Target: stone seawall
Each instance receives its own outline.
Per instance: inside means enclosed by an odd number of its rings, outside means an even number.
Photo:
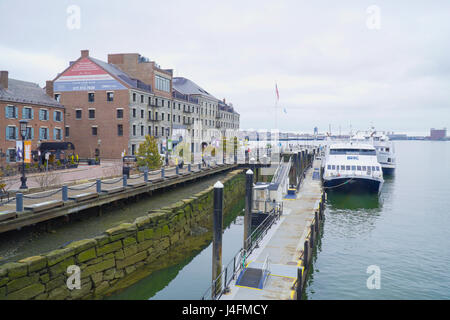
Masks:
[[[213,186],[205,190],[170,206],[151,211],[146,215],[136,218],[133,223],[124,223],[107,230],[101,235],[91,239],[86,239],[73,242],[64,247],[39,256],[28,257],[17,262],[8,263],[0,266],[0,300],[52,299],[97,299],[135,282],[152,271],[167,265],[167,256],[180,255],[174,251],[182,250],[181,254],[189,254],[199,241],[204,243],[211,233],[213,201]],[[229,173],[223,180],[225,213],[236,204],[245,192],[245,178],[239,169]],[[81,288],[69,290],[66,280],[72,275],[67,273],[67,267],[77,265],[81,270]]]

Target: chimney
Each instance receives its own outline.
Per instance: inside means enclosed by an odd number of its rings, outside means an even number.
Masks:
[[[0,86],[5,89],[8,89],[8,71],[0,71]]]
[[[53,99],[54,98],[53,81],[48,80],[47,82],[46,80],[46,94]]]
[[[89,57],[89,50],[81,50],[81,57],[84,58]]]
[[[226,104],[226,100],[227,99],[223,98],[223,103]]]

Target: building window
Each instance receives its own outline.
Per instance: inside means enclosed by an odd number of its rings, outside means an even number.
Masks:
[[[134,144],[132,144],[132,155],[136,154],[135,153],[136,145]]]
[[[24,107],[23,109],[23,113],[22,117],[23,119],[27,119],[29,120],[33,119],[33,112],[32,108],[28,107]]]
[[[76,112],[76,119],[81,119],[82,117],[82,110],[81,109],[77,109]]]
[[[117,128],[118,128],[118,136],[123,136],[123,125],[121,124],[119,124]]]
[[[16,106],[6,106],[5,112],[6,118],[13,118],[17,119],[18,117],[18,110]]]
[[[92,128],[91,126],[91,131],[93,136],[97,136],[98,131],[97,126],[93,126]]]
[[[27,127],[26,132],[26,137],[24,137],[28,140],[32,140],[34,137],[33,132],[33,128],[31,127]]]
[[[40,109],[39,112],[39,120],[44,121],[45,121],[49,120],[48,111],[49,110],[44,109]]]
[[[123,119],[123,109],[117,109],[117,119]]]
[[[144,116],[144,110],[141,109],[140,112],[141,110],[141,117],[143,120]]]
[[[144,130],[144,126],[141,126],[141,136],[144,136],[145,134]]]
[[[62,120],[62,112],[60,111],[54,111],[54,121],[61,122]]]
[[[164,127],[161,127],[161,135],[164,136]]]
[[[54,140],[62,140],[61,129],[59,128],[54,128]]]
[[[114,101],[114,92],[109,92],[105,93],[107,94],[107,101],[109,102]]]
[[[156,89],[161,91],[170,92],[170,79],[165,78],[157,75],[155,75],[155,85]]]
[[[150,107],[151,103],[151,97],[148,97],[148,104]]]
[[[41,127],[39,131],[39,136],[40,140],[48,140],[48,128],[43,128]]]
[[[150,126],[148,126],[148,134],[151,135],[152,135],[152,127]]]
[[[65,129],[65,137],[69,137],[70,135],[70,127],[66,126]]]
[[[141,95],[141,103],[144,103],[144,95]]]
[[[7,140],[16,140],[18,135],[18,129],[14,126],[8,126],[6,129],[6,136]]]
[[[133,93],[133,102],[136,102],[136,93]]]
[[[95,101],[95,97],[94,93],[88,93],[88,102],[93,102]]]
[[[134,119],[135,117],[136,119],[136,109],[133,109],[132,114]]]
[[[7,152],[7,162],[16,162],[16,149],[8,149]]]
[[[159,136],[158,135],[158,128],[159,127],[155,126],[155,137]]]
[[[89,109],[88,111],[89,115],[89,119],[95,119],[95,109]]]
[[[62,95],[58,94],[54,94],[54,99],[58,102],[60,102],[60,96]]]
[[[133,125],[132,129],[133,131],[133,136],[136,136],[136,125]]]
[[[164,120],[164,113],[162,113],[161,116],[161,120]]]

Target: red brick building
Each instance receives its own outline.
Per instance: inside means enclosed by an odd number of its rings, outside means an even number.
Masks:
[[[59,142],[64,141],[65,111],[64,106],[47,94],[45,90],[40,88],[38,84],[9,78],[9,71],[0,71],[0,166],[4,166],[5,162],[10,164],[16,162],[16,141],[22,141],[19,121],[23,119],[28,120],[26,140],[30,140],[32,151],[36,151],[41,142]]]
[[[48,84],[53,86],[53,95],[66,109],[65,138],[73,142],[80,157],[94,157],[98,155],[104,159],[120,159],[124,150],[128,154],[134,154],[137,150],[139,143],[145,140],[145,135],[151,131],[147,108],[152,102],[153,95],[151,86],[137,79],[133,78],[112,64],[90,57],[88,50],[81,50],[81,56],[75,61],[70,63],[69,67]]]

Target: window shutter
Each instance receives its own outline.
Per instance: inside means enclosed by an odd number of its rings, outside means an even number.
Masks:
[[[34,119],[34,110],[35,109],[31,108],[31,119]]]
[[[18,119],[18,115],[19,111],[18,113],[18,107],[16,106],[14,106],[15,118]]]
[[[18,140],[19,135],[18,134],[19,132],[17,131],[19,131],[17,127],[15,127],[15,139]]]
[[[34,140],[34,128],[31,128],[31,140]]]
[[[8,129],[10,128],[6,127],[6,136],[5,134],[6,140],[10,140],[9,137],[9,131],[8,133],[9,130]]]
[[[56,128],[54,128],[53,131],[53,139],[56,140],[57,140],[56,137],[57,139],[56,134]]]
[[[53,117],[54,119],[52,120],[56,121],[56,111],[53,112]]]

